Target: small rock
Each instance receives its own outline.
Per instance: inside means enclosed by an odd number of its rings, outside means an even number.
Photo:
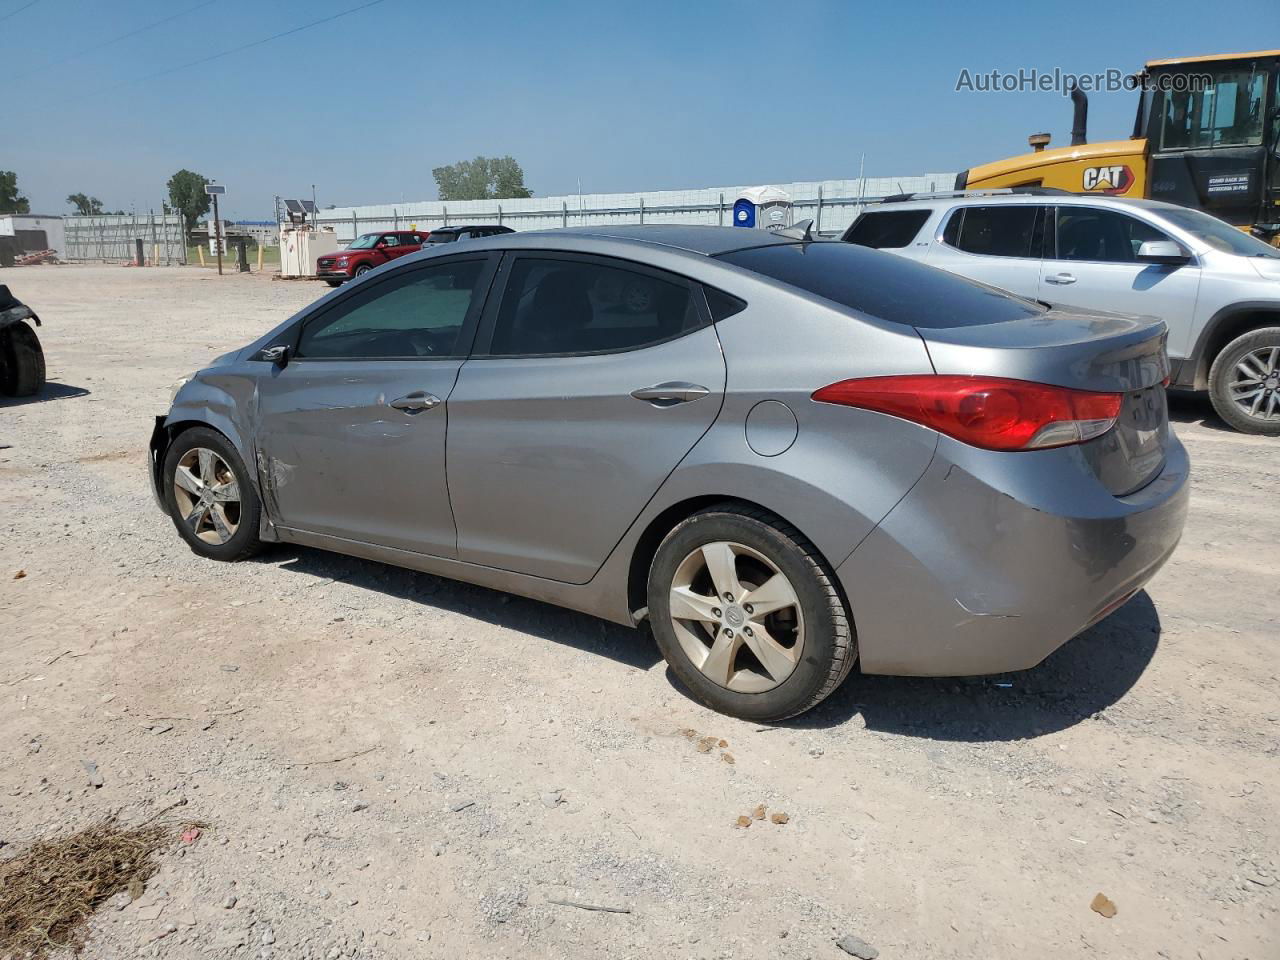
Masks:
[[[87,773],[90,785],[96,789],[101,788],[104,784],[104,780],[97,767],[96,763],[86,760],[81,763]]]
[[[13,576],[13,580],[18,580],[26,578],[27,576],[25,569],[18,569]]]
[[[452,812],[459,812],[475,805],[475,800],[463,800],[453,804],[450,808]]]
[[[836,945],[846,953],[862,960],[875,960],[879,955],[879,951],[859,937],[849,934],[837,940]]]
[[[720,756],[721,761],[731,765],[736,763],[735,757],[730,753],[726,751],[723,751]]]
[[[752,818],[744,815],[738,817],[736,821],[736,825],[741,828],[747,828],[751,826]]]
[[[238,899],[235,895],[229,895],[222,901],[221,905],[223,909],[232,909],[236,906]]]
[[[240,669],[238,665],[225,664],[220,666],[220,669],[224,672],[233,673],[238,671]]]
[[[759,804],[754,809],[752,813],[753,820],[764,820],[767,812],[766,804]]]
[[[772,814],[770,818],[771,822],[777,825],[783,825],[790,821],[789,815],[784,812],[777,812]]]
[[[810,748],[808,752],[809,756],[813,758],[818,758],[824,755],[824,751],[823,748],[814,746]]]
[[[1107,919],[1113,918],[1117,912],[1117,908],[1114,902],[1099,891],[1090,903],[1090,909]]]
[[[274,944],[275,940],[274,932],[271,927],[266,927],[263,931],[261,937],[261,941],[263,945],[269,945]]]
[[[560,791],[554,791],[541,794],[541,801],[543,805],[552,808],[558,806],[562,801],[562,795]]]
[[[433,849],[434,855],[438,857],[444,854],[446,850],[446,845],[443,843],[435,843]]]
[[[357,803],[353,806],[352,811],[353,813],[357,813],[362,811],[368,809],[369,804],[361,802],[363,803]]]

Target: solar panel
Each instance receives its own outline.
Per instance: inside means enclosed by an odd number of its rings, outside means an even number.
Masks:
[[[286,199],[283,202],[290,213],[304,214],[309,212],[304,205],[305,201]]]

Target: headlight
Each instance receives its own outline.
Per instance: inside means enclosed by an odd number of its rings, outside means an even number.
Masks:
[[[176,399],[176,397],[182,387],[189,383],[192,377],[189,376],[180,378],[173,383],[170,389],[169,403],[171,407]]]
[[[348,258],[344,257],[339,257],[336,261],[337,265],[344,266],[348,264]]]

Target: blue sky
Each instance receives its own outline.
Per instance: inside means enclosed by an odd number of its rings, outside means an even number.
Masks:
[[[187,70],[173,68],[369,2],[365,0],[221,0],[142,33],[83,53],[86,48],[196,6],[199,0],[38,0],[0,0],[0,48],[6,52],[0,168],[17,170],[20,186],[38,212],[65,212],[65,195],[83,190],[113,208],[158,208],[169,174],[186,166],[227,184],[226,215],[250,218],[269,216],[273,194],[307,196],[314,182],[321,205],[433,199],[432,167],[481,154],[515,156],[535,194],[598,192],[853,177],[864,153],[868,176],[951,171],[1024,151],[1028,133],[1048,129],[1056,146],[1068,142],[1070,103],[1055,93],[957,93],[960,70],[1134,70],[1149,58],[1280,47],[1280,1],[1234,0],[1230,5],[1174,0],[1153,4],[917,0],[909,4],[834,2],[549,2],[385,0],[361,12]],[[1122,92],[1091,96],[1090,139],[1128,136],[1136,95]]]

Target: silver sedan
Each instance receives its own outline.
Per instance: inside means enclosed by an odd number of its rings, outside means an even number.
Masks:
[[[337,551],[530,596],[632,626],[647,622],[676,676],[702,703],[735,716],[770,722],[807,710],[829,695],[851,672],[947,675],[1026,669],[1132,596],[1168,558],[1182,531],[1187,501],[1188,456],[1168,428],[1163,384],[1168,374],[1161,321],[1055,310],[913,262],[852,245],[738,228],[640,227],[511,234],[428,250],[392,262],[324,297],[260,338],[176,384],[171,410],[157,418],[151,446],[156,497],[192,550],[210,559],[241,560],[271,541]]]

